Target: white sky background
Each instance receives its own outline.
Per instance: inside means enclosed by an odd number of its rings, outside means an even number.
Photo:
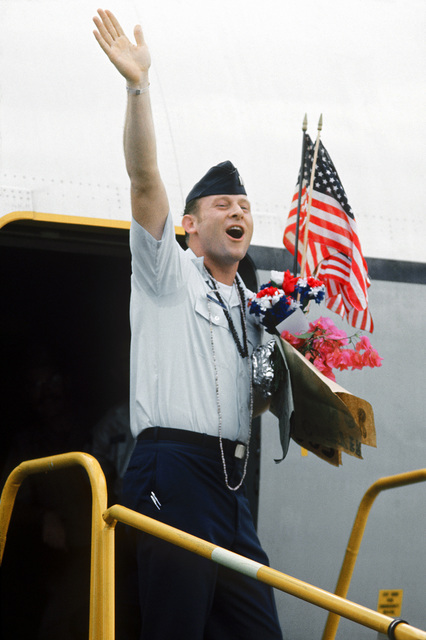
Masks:
[[[153,58],[151,91],[156,119],[160,162],[177,224],[186,192],[211,165],[230,158],[241,172],[254,207],[256,228],[254,243],[279,247],[299,167],[304,112],[308,114],[310,137],[315,138],[320,112],[325,119],[321,138],[335,164],[356,217],[365,256],[426,262],[426,226],[423,201],[425,130],[425,2],[418,0],[299,1],[269,0],[148,0],[135,2],[115,0],[109,4],[130,36],[134,23],[141,21]],[[110,201],[102,201],[102,188],[127,190],[121,142],[125,100],[124,84],[93,39],[91,19],[97,9],[85,0],[62,3],[51,0],[0,0],[1,16],[5,38],[1,47],[0,107],[1,185],[22,186],[23,175],[37,185],[51,177],[82,185],[80,196],[96,182],[99,204],[105,213]],[[46,193],[38,198],[44,211],[49,204]],[[64,198],[77,212],[77,199]]]

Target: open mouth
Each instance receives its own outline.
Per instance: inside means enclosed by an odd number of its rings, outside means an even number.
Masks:
[[[237,226],[232,226],[226,230],[226,232],[231,238],[236,239],[240,239],[243,237],[244,233],[243,229],[241,227]]]

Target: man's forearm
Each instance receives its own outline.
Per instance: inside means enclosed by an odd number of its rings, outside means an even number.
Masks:
[[[160,240],[169,207],[165,188],[161,178],[158,166],[155,133],[149,91],[137,95],[128,93],[128,100],[124,133],[124,150],[126,166],[131,184],[132,213],[134,218],[156,238]],[[148,86],[147,82],[140,87]]]
[[[143,191],[150,188],[152,178],[158,175],[157,155],[155,133],[149,93],[149,80],[147,76],[140,84],[141,91],[148,89],[139,95],[129,92],[128,98],[124,134],[124,150],[126,166],[131,182],[132,188],[139,191]]]
[[[157,239],[161,238],[168,209],[168,200],[158,167],[155,135],[148,87],[149,83],[148,75],[151,62],[150,53],[144,40],[141,26],[137,24],[134,30],[136,45],[130,42],[114,15],[109,11],[100,10],[94,18],[94,22],[97,28],[94,32],[95,37],[102,49],[126,81],[131,90],[129,93],[124,134],[124,147],[126,166],[131,183],[132,216]],[[132,90],[139,89],[139,94]]]

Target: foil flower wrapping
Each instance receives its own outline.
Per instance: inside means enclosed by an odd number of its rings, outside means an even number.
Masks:
[[[267,343],[259,346],[253,351],[252,358],[252,364],[253,386],[257,397],[266,400],[271,398],[273,394],[274,374],[274,360],[275,340],[271,340]]]

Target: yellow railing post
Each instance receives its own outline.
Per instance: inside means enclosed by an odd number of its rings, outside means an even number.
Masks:
[[[92,493],[91,565],[90,582],[90,603],[89,640],[114,640],[114,527],[105,527],[102,515],[107,507],[107,491],[105,477],[97,460],[91,455],[78,452],[72,452],[23,462],[11,472],[4,486],[0,501],[0,564],[2,559],[10,520],[17,492],[24,479],[28,476],[33,474],[50,472],[56,469],[77,465],[83,466],[89,477]]]
[[[375,482],[366,492],[360,503],[349,540],[341,569],[335,591],[336,595],[346,598],[349,588],[355,565],[365,529],[370,510],[378,494],[382,491],[421,482],[426,480],[426,469],[421,469],[415,471],[384,477]],[[322,639],[323,640],[334,640],[340,620],[340,616],[335,613],[330,612],[328,616]]]

